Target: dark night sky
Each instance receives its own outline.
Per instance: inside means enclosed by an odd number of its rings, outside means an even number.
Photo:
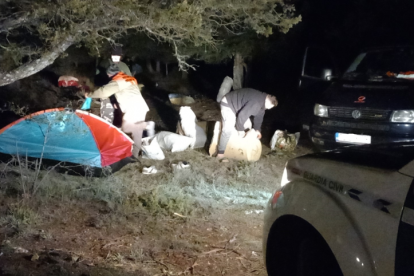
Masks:
[[[379,46],[397,44],[412,44],[414,38],[410,29],[413,19],[414,5],[414,1],[410,0],[307,0],[303,0],[298,6],[303,16],[304,38],[310,43],[316,43],[325,44],[334,48],[350,49],[351,48],[356,50],[365,47]]]
[[[411,29],[414,19],[414,0],[296,0],[295,4],[298,12],[302,15],[302,22],[290,30],[288,34],[283,36],[283,44],[278,37],[274,39],[274,46],[271,52],[267,53],[261,60],[256,60],[257,68],[266,68],[266,75],[277,76],[271,80],[265,80],[261,86],[265,89],[272,86],[271,81],[277,81],[279,75],[286,82],[296,83],[304,51],[307,46],[314,45],[329,49],[336,58],[341,69],[344,69],[361,49],[371,47],[414,44],[414,36]],[[263,73],[258,72],[258,76],[252,79],[262,79]]]

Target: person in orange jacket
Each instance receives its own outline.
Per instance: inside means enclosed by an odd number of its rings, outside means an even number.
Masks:
[[[111,58],[105,59],[101,61],[98,68],[99,68],[98,72],[102,69],[104,73],[112,64],[116,64],[121,72],[125,73],[127,75],[132,76],[131,72],[129,68],[125,63],[121,61],[123,56],[122,46],[115,46],[111,52]],[[112,97],[105,99],[101,99],[101,106],[100,113],[102,118],[109,122],[113,124],[119,124],[118,117],[121,113],[116,109],[118,109],[118,105],[114,97]],[[106,79],[106,75],[105,78],[100,80],[106,84],[111,80]]]
[[[134,157],[138,157],[141,147],[143,130],[146,128],[147,124],[145,121],[146,114],[149,110],[148,106],[142,96],[136,79],[120,71],[119,67],[115,64],[111,64],[107,71],[107,75],[112,79],[108,84],[103,86],[92,93],[85,93],[86,97],[106,99],[113,95],[114,95],[119,105],[119,107],[124,114],[123,117],[121,129],[126,133],[131,133],[134,142],[133,153]]]

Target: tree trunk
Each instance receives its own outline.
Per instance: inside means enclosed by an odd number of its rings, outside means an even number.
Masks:
[[[161,67],[160,69],[161,65],[161,63],[158,59],[156,62],[156,72],[159,73],[161,72]]]
[[[147,68],[150,73],[154,73],[154,71],[151,60],[149,59],[147,59],[146,64]]]
[[[188,78],[188,72],[186,71],[182,71],[182,72],[181,76],[182,80],[187,80]]]
[[[233,90],[235,90],[239,89],[243,87],[243,72],[244,60],[241,54],[240,53],[236,53],[236,54],[234,57],[233,76]]]
[[[57,45],[49,51],[44,54],[38,59],[32,61],[28,63],[24,64],[17,68],[9,72],[0,73],[0,86],[4,86],[37,73],[51,64],[59,57],[59,55],[66,51],[68,47],[74,43],[74,40],[72,36],[68,36],[58,45]]]
[[[251,67],[250,65],[252,64],[248,65],[247,63],[244,63],[243,68],[244,68],[244,72],[243,87],[249,87],[249,85],[251,81],[251,73],[250,71]],[[250,68],[249,70],[249,65],[250,67]]]

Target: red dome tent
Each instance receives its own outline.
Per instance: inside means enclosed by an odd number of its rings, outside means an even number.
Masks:
[[[0,152],[6,154],[27,156],[37,158],[41,158],[73,163],[102,168],[113,164],[131,156],[133,141],[125,134],[120,130],[99,117],[90,113],[79,110],[74,111],[61,108],[59,109],[51,109],[38,112],[31,114],[12,123],[0,130]]]

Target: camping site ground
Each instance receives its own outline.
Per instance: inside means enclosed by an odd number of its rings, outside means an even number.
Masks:
[[[51,170],[34,170],[26,166],[26,160],[20,159],[16,163],[1,163],[0,194],[0,270],[2,275],[267,275],[263,263],[261,246],[263,210],[272,193],[279,185],[285,163],[290,158],[310,152],[309,147],[299,145],[293,153],[282,155],[267,155],[269,148],[264,144],[262,158],[257,162],[232,161],[222,164],[202,150],[189,150],[177,153],[166,153],[166,160],[159,161],[143,159],[137,163],[130,163],[117,172],[99,178],[82,175],[61,174]],[[174,171],[171,165],[180,161],[189,161],[191,168]],[[142,167],[155,165],[159,173],[151,175],[142,174]],[[212,110],[204,116],[214,116]],[[36,192],[29,188],[37,186]],[[210,103],[201,102],[206,107]]]

